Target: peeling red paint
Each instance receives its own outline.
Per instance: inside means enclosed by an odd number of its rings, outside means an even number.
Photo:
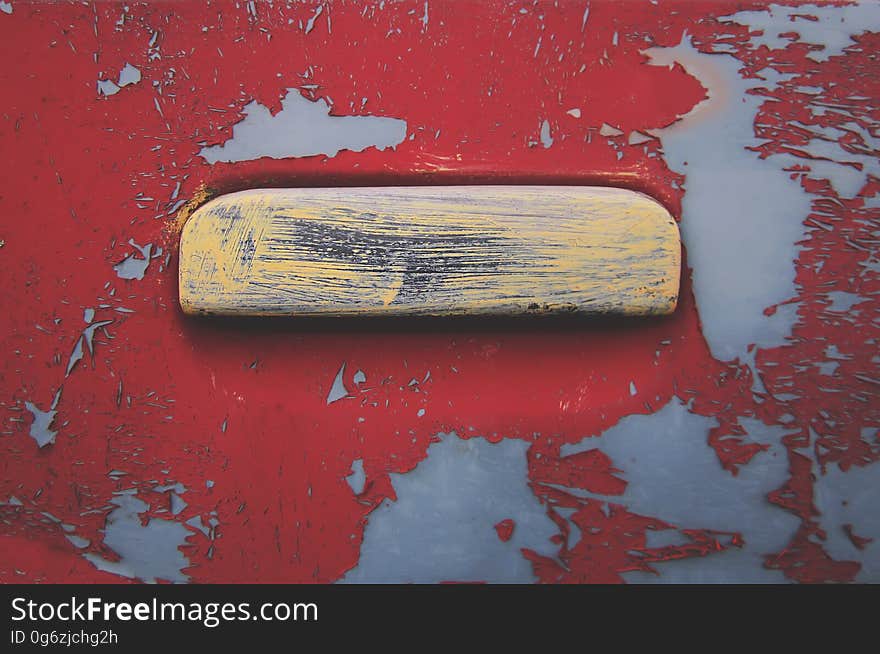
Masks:
[[[862,127],[875,130],[880,114],[876,55],[880,34],[865,35],[843,55],[818,64],[806,60],[810,48],[793,42],[784,50],[746,49],[747,28],[715,18],[763,3],[708,0],[663,4],[591,2],[588,32],[581,28],[582,3],[540,4],[542,19],[502,2],[432,2],[428,31],[420,30],[421,3],[389,3],[366,18],[361,5],[334,4],[308,34],[296,27],[314,14],[311,5],[257,5],[256,15],[231,3],[131,3],[120,26],[121,4],[21,4],[0,20],[5,105],[0,123],[3,227],[0,387],[0,501],[15,495],[24,506],[3,506],[1,533],[2,581],[126,581],[94,568],[80,552],[117,559],[102,540],[114,492],[134,488],[150,508],[140,519],[218,521],[207,533],[190,526],[185,573],[195,582],[330,582],[356,565],[369,513],[385,499],[396,500],[389,474],[414,470],[437,432],[530,440],[528,479],[560,530],[558,560],[523,550],[541,582],[620,582],[626,570],[658,571],[650,563],[705,555],[741,545],[740,537],[637,515],[610,501],[575,496],[548,484],[618,497],[628,485],[626,461],[613,461],[597,450],[561,457],[560,446],[602,433],[628,414],[654,412],[675,396],[691,402],[690,411],[718,419],[709,441],[729,475],[747,465],[763,447],[744,438],[740,416],[775,424],[787,413],[790,480],[767,500],[798,517],[802,525],[784,551],[767,553],[766,566],[801,582],[851,581],[860,564],[833,560],[824,549],[813,498],[813,456],[820,466],[860,467],[880,460],[880,442],[863,440],[860,429],[880,426],[876,362],[878,279],[864,268],[875,252],[878,212],[863,202],[880,191],[876,178],[853,200],[841,200],[830,185],[792,170],[814,202],[810,221],[834,222],[833,230],[813,229],[797,263],[799,320],[788,345],[757,353],[767,395],[754,395],[748,366],[713,360],[702,336],[686,269],[680,309],[669,319],[572,327],[556,323],[535,329],[502,325],[329,325],[184,319],[177,307],[172,194],[189,198],[202,182],[219,193],[254,186],[528,181],[614,184],[648,192],[680,215],[683,178],[666,167],[657,139],[617,151],[594,129],[605,122],[625,132],[668,126],[704,98],[705,89],[683,69],[647,66],[640,49],[678,43],[686,30],[701,51],[717,40],[729,43],[748,71],[783,64],[803,73],[768,95],[755,124],[763,156],[775,151],[801,154],[805,136],[789,122],[826,125],[844,123],[842,114],[810,115],[795,86],[817,86],[828,105],[846,104]],[[404,118],[414,138],[389,151],[342,152],[336,156],[206,165],[199,148],[226,141],[246,104],[255,100],[277,112],[287,88],[305,85],[306,98],[332,98],[334,115],[366,113]],[[46,406],[61,386],[55,443],[39,450],[28,434],[27,400]],[[164,248],[141,280],[119,280],[112,267],[132,252],[128,240]],[[89,307],[113,323],[95,333],[94,348],[66,378],[64,371]],[[856,288],[865,307],[854,321],[831,319],[824,312],[824,292]],[[96,80],[119,71],[130,62],[144,78],[109,97],[97,94]],[[823,376],[811,365],[831,342],[848,355],[833,376]],[[680,528],[685,545],[648,549],[646,532]],[[343,358],[351,396],[327,406],[325,398]],[[187,508],[172,517],[167,494],[154,487],[183,483]],[[91,543],[78,551],[55,523],[33,518],[46,510]],[[367,483],[356,497],[346,483],[353,459],[363,459]],[[539,116],[549,121],[554,145],[537,148]],[[568,507],[582,537],[569,543],[571,528],[553,507]],[[557,56],[573,41],[578,63]],[[800,399],[778,400],[795,382]],[[850,136],[840,140],[844,148],[865,149]],[[353,384],[355,370],[366,372],[367,384]],[[611,32],[622,35],[618,47],[610,48]],[[579,106],[580,120],[565,114]]]
[[[508,542],[512,537],[515,526],[515,521],[511,519],[506,519],[494,525],[496,531],[499,539],[504,542]]]
[[[857,549],[862,550],[874,540],[871,538],[861,537],[854,533],[852,524],[844,524],[843,527],[845,533],[852,543]]]

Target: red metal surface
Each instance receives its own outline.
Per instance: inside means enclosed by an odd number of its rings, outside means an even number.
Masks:
[[[877,276],[858,276],[874,252],[878,211],[857,200],[840,201],[829,183],[799,177],[814,206],[835,217],[835,230],[813,230],[797,264],[799,317],[789,344],[758,353],[767,393],[754,395],[748,365],[714,360],[706,346],[686,271],[680,309],[671,319],[625,324],[517,326],[458,324],[409,328],[214,322],[184,319],[177,306],[173,207],[203,184],[220,192],[254,186],[523,181],[612,184],[647,191],[680,215],[683,177],[666,166],[659,140],[635,146],[588,137],[588,127],[609,123],[626,132],[669,126],[705,97],[705,89],[685,69],[646,66],[645,47],[676,45],[686,30],[698,46],[727,40],[746,67],[779,61],[807,71],[829,102],[857,94],[865,124],[877,126],[880,94],[875,63],[880,34],[858,36],[859,47],[814,66],[797,43],[784,50],[738,49],[748,29],[715,18],[762,4],[743,1],[590,3],[588,31],[582,25],[585,3],[430,2],[427,27],[422,21],[423,2],[374,5],[331,3],[307,32],[298,26],[316,14],[314,4],[213,3],[23,4],[0,18],[4,107],[0,119],[3,290],[0,371],[0,497],[19,500],[0,506],[0,581],[127,581],[92,566],[84,553],[112,562],[119,557],[103,536],[116,492],[132,489],[145,505],[140,520],[216,520],[214,529],[187,527],[184,574],[192,581],[333,582],[358,563],[365,525],[382,499],[396,499],[389,475],[414,470],[437,432],[528,441],[528,483],[559,528],[557,558],[522,551],[543,582],[618,582],[625,571],[655,569],[655,562],[706,556],[743,544],[739,535],[633,513],[623,504],[578,496],[548,484],[617,497],[628,485],[627,464],[594,450],[563,458],[559,447],[610,428],[625,415],[652,413],[677,395],[696,413],[718,419],[709,437],[725,475],[736,475],[763,447],[742,437],[741,416],[777,425],[785,414],[790,479],[766,500],[799,518],[800,526],[785,549],[766,553],[764,565],[798,581],[852,581],[861,565],[828,555],[813,496],[814,472],[806,447],[821,466],[862,467],[878,460],[878,441],[861,438],[861,429],[880,426],[876,384]],[[409,137],[393,150],[342,151],[338,155],[209,164],[198,154],[202,146],[224,142],[252,99],[277,112],[288,88],[303,86],[306,98],[332,98],[333,114],[404,117]],[[800,135],[790,121],[807,119],[796,92],[782,88],[762,107],[760,132],[768,152],[799,148]],[[821,291],[857,277],[868,303],[857,321],[829,321],[822,313]],[[112,267],[133,252],[128,240],[163,248],[140,279],[119,279]],[[29,434],[33,418],[26,401],[47,412],[58,392],[55,442],[41,448]],[[798,364],[819,356],[829,335],[850,355],[831,378]],[[96,82],[128,64],[138,67],[144,79],[108,97],[96,92]],[[65,374],[88,308],[96,308],[93,348]],[[679,528],[686,545],[648,548],[648,530]],[[350,398],[327,405],[327,393],[343,361]],[[363,459],[366,485],[356,496],[345,480],[355,459]],[[172,492],[153,489],[175,484],[186,487],[184,510],[169,512]],[[569,508],[582,536],[576,543],[556,507]],[[783,401],[776,397],[793,375],[802,397]],[[541,147],[538,130],[547,118],[554,146]],[[71,531],[90,543],[79,549],[64,536]],[[362,388],[351,380],[358,368],[371,381]],[[504,541],[513,523],[492,525]],[[880,192],[876,178],[861,196]],[[578,121],[564,112],[581,107]]]

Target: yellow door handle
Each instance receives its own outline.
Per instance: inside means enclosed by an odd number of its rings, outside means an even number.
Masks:
[[[179,284],[181,308],[188,314],[341,316],[352,315],[498,315],[546,313],[653,315],[673,312],[678,298],[681,250],[678,226],[663,206],[643,194],[616,188],[561,186],[408,187],[256,189],[220,196],[195,210],[181,230]]]

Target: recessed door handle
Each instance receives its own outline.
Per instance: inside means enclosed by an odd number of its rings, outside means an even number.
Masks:
[[[187,314],[341,316],[386,315],[503,315],[550,313],[656,315],[674,311],[679,291],[681,246],[675,219],[658,202],[642,194],[618,188],[563,186],[425,186],[409,187],[256,189],[219,196],[195,210],[183,226],[180,243],[179,286],[181,307]]]

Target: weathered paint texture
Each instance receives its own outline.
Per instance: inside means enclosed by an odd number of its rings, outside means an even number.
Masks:
[[[211,3],[189,0],[173,3],[0,3],[0,75],[2,309],[0,318],[0,581],[463,581],[618,582],[715,580],[821,582],[880,581],[877,506],[880,413],[878,171],[880,10],[876,2],[811,4],[732,0],[585,2],[393,2]],[[180,311],[177,287],[179,220],[208,198],[254,187],[542,184],[617,186],[654,196],[679,220],[686,247],[678,310],[661,320],[532,326],[452,322],[424,325],[190,319]]]
[[[328,316],[467,316],[543,314],[662,315],[673,312],[678,301],[681,242],[675,221],[661,205],[644,195],[621,189],[551,186],[485,186],[291,189],[259,189],[220,196],[194,212],[183,227],[179,247],[179,290],[181,307],[189,314]]]
[[[312,156],[322,154],[332,157],[344,149],[359,152],[371,147],[382,149],[395,147],[405,139],[407,132],[406,122],[395,118],[367,116],[333,116],[325,98],[311,101],[303,97],[297,88],[291,88],[282,102],[282,110],[273,115],[269,108],[254,101],[242,108],[246,118],[234,127],[233,137],[222,144],[203,147],[199,154],[209,163],[242,161],[264,157],[280,158]]]
[[[359,565],[347,573],[343,580],[348,583],[436,583],[446,581],[484,581],[492,583],[523,583],[536,581],[532,566],[520,553],[521,548],[530,548],[550,557],[557,551],[552,540],[557,528],[527,484],[527,442],[507,439],[494,444],[482,438],[459,439],[455,434],[439,434],[427,450],[427,458],[408,474],[391,474],[390,479],[397,501],[385,500],[371,514],[361,549]],[[499,539],[495,524],[512,517],[520,527],[506,540]]]

